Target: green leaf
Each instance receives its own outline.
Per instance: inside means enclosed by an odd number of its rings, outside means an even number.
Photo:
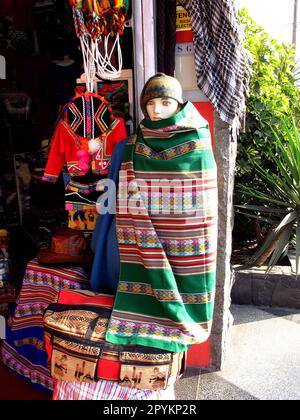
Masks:
[[[243,209],[256,211],[270,213],[286,214],[286,210],[279,209],[277,208],[265,207],[261,206],[249,205],[245,204],[247,205],[235,205],[234,207]]]
[[[276,236],[274,233],[274,229],[273,231],[271,231],[263,243],[250,259],[249,264],[250,266],[254,266],[258,263],[257,262],[267,250],[270,246],[274,240]]]
[[[287,225],[280,235],[279,241],[273,253],[268,265],[267,274],[268,274],[279,260],[282,255],[288,246],[293,228],[293,223],[292,223],[288,225]]]
[[[249,95],[247,101],[246,130],[239,138],[236,173],[235,204],[246,207],[236,207],[238,215],[244,211],[245,215],[260,220],[262,224],[269,223],[271,219],[281,219],[296,209],[300,207],[300,89],[296,82],[300,77],[300,67],[295,61],[295,50],[293,46],[282,43],[272,39],[264,28],[260,26],[249,16],[249,12],[245,10],[238,13],[246,34],[244,44],[249,56],[247,64],[251,72]],[[243,223],[242,218],[238,218],[237,223]]]
[[[296,181],[299,183],[300,177],[300,151],[299,136],[293,127],[294,131],[293,136],[291,134],[284,121],[281,124],[281,128],[282,134],[287,141],[288,141],[289,149],[287,149],[283,142],[281,142],[278,136],[274,130],[273,131],[274,135],[276,139],[276,146],[280,149],[283,160],[288,166]]]
[[[275,233],[279,232],[282,228],[284,228],[287,226],[291,223],[295,223],[295,221],[297,221],[298,214],[297,211],[292,211],[294,212],[289,213],[276,228],[275,231]]]
[[[286,230],[287,227],[291,226],[292,230],[294,224],[297,219],[297,212],[295,211],[293,212],[288,214],[281,222],[278,226],[271,231],[261,246],[255,253],[250,260],[250,265],[254,266],[256,263],[266,251],[270,246],[276,238],[276,237],[281,230]]]
[[[237,211],[238,214],[243,215],[251,219],[253,219],[257,220],[271,224],[278,223],[272,219],[271,219],[260,216],[240,211]]]
[[[255,163],[257,172],[261,174],[262,178],[266,181],[273,190],[277,191],[279,195],[280,195],[288,201],[290,201],[290,197],[291,191],[289,190],[293,187],[289,182],[290,178],[288,178],[288,183],[285,182],[283,178],[281,178],[275,174],[274,173],[270,174],[265,170],[261,168]]]
[[[244,193],[244,194],[257,199],[265,202],[268,203],[276,204],[285,208],[287,208],[291,205],[285,201],[280,201],[276,199],[274,199],[268,195],[260,191],[254,189],[250,187],[247,187],[243,185],[239,184],[238,187],[240,192]]]

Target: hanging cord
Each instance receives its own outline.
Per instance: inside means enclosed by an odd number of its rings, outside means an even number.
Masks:
[[[94,82],[97,75],[101,79],[106,79],[111,80],[120,78],[123,63],[122,56],[122,50],[120,44],[120,35],[124,29],[125,15],[120,15],[116,12],[113,16],[113,22],[106,17],[101,16],[101,11],[98,7],[97,0],[89,0],[88,4],[90,19],[88,19],[82,8],[82,0],[70,0],[73,10],[73,14],[77,36],[79,37],[82,51],[84,70],[86,78],[86,87],[88,92],[94,93]],[[114,66],[112,61],[116,56],[116,63]]]
[[[110,35],[103,37],[93,41],[90,35],[86,34],[80,38],[83,59],[84,69],[86,77],[86,83],[87,91],[93,93],[94,89],[94,81],[97,76],[102,79],[115,79],[119,78],[121,74],[123,61],[122,60],[122,54],[119,35],[117,35],[113,44],[110,48],[109,42],[111,39]],[[118,57],[117,68],[112,64],[112,55],[116,52]],[[103,49],[103,53],[99,50]]]
[[[86,34],[80,38],[81,47],[83,58],[83,62],[86,79],[86,88],[88,92],[93,93],[94,91],[94,83],[96,76],[96,72],[95,59],[96,55],[97,43],[93,41],[90,35]]]
[[[120,77],[122,69],[123,62],[122,57],[122,52],[120,44],[120,37],[118,33],[112,46],[110,48],[111,35],[107,35],[101,38],[98,42],[98,47],[96,53],[96,70],[97,74],[100,78],[109,79],[116,79]],[[112,63],[112,58],[114,53],[118,54],[117,55],[117,68]],[[104,50],[103,53],[99,50],[102,48]]]

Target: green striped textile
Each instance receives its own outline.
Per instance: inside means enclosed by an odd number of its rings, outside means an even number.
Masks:
[[[107,333],[106,340],[116,344],[133,344],[150,346],[176,352],[185,351],[192,345],[206,341],[210,335],[214,306],[217,238],[217,185],[216,166],[212,150],[210,134],[208,124],[200,115],[193,105],[188,102],[178,114],[165,120],[157,121],[144,120],[136,133],[127,143],[120,175],[117,221],[117,230],[121,264],[120,280],[114,308]]]

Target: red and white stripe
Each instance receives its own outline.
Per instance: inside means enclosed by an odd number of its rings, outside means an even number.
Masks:
[[[52,400],[129,400],[175,400],[174,387],[170,387],[166,390],[159,391],[143,390],[120,386],[117,382],[109,382],[111,381],[99,380],[101,381],[90,383],[68,382],[58,381],[56,382]]]

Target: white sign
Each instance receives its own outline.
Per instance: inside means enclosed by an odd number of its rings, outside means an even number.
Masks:
[[[6,337],[6,322],[4,317],[2,316],[0,316],[0,340],[4,340]]]
[[[182,43],[176,44],[176,50],[175,54],[178,56],[189,55],[193,55],[194,53],[194,45],[191,41],[190,43]]]
[[[0,55],[0,79],[6,79],[6,61],[4,56]]]

